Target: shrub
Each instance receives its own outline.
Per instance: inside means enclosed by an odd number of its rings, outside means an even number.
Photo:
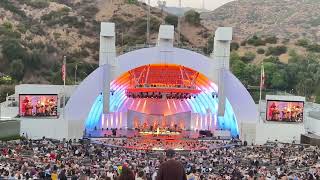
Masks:
[[[7,75],[4,75],[0,76],[0,85],[8,85],[13,84],[13,80],[11,76]],[[1,93],[0,95],[0,102],[3,102],[3,99],[1,99]],[[1,91],[3,89],[0,89],[0,93]]]
[[[38,24],[34,25],[32,25],[30,29],[28,30],[34,34],[41,35],[43,35],[41,36],[45,35],[45,32],[42,27]]]
[[[296,43],[296,45],[304,47],[308,47],[309,43],[310,43],[309,40],[305,39],[299,39]]]
[[[19,39],[21,38],[21,34],[19,32],[13,31],[4,27],[5,26],[0,26],[0,37],[1,35],[5,36],[6,39]]]
[[[282,41],[283,44],[288,44],[290,41],[290,39],[286,38],[285,37]]]
[[[127,3],[131,4],[135,4],[139,1],[135,0],[127,0]]]
[[[140,18],[136,20],[134,24],[136,31],[137,35],[144,35],[147,29],[147,20],[144,18]],[[150,33],[156,33],[159,29],[159,25],[160,27],[161,23],[157,18],[151,17],[150,20]]]
[[[278,40],[279,39],[275,36],[270,36],[272,37],[267,37],[264,41],[266,42],[264,43],[275,44],[276,44]]]
[[[122,32],[126,29],[130,27],[131,24],[127,21],[121,17],[119,16],[113,16],[110,20],[110,21],[115,23],[116,25],[116,29],[118,29]],[[99,23],[98,26],[99,27],[100,27]]]
[[[247,63],[248,62],[250,62],[254,60],[256,56],[256,54],[252,52],[247,52],[244,54],[245,55],[241,57],[241,60]]]
[[[68,14],[70,10],[71,9],[64,7],[66,8],[62,8],[56,11],[51,11],[50,13],[46,14],[41,17],[41,20],[46,21],[50,21],[59,19],[63,16],[69,15]]]
[[[123,39],[124,41],[124,45],[131,46],[133,46],[137,44],[140,44],[144,43],[146,39],[145,40],[145,36],[141,36],[139,37],[135,36],[125,35]]]
[[[28,44],[29,49],[44,49],[46,47],[44,43],[40,41],[39,42],[35,42]]]
[[[71,57],[82,58],[88,57],[90,54],[86,49],[83,48],[79,50],[75,50],[71,55]]]
[[[175,26],[173,27],[177,27],[178,23],[178,16],[173,15],[169,15],[167,16],[166,16],[165,20],[166,24],[169,24]]]
[[[57,52],[57,49],[52,45],[51,44],[47,44],[46,47],[48,53],[52,53]]]
[[[318,44],[311,44],[313,45],[309,45],[307,48],[307,50],[311,52],[315,52],[320,53],[320,45]]]
[[[239,44],[242,46],[246,46],[247,42],[246,40],[243,41]]]
[[[272,56],[263,60],[264,62],[268,62],[276,64],[280,62],[278,57]]]
[[[11,31],[13,30],[13,26],[11,22],[7,21],[3,23],[3,26],[7,29]]]
[[[99,8],[98,8],[94,5],[89,6],[85,7],[82,11],[81,9],[81,15],[82,15],[87,18],[91,18],[90,19],[95,17],[95,16],[99,10]]]
[[[16,25],[18,26],[16,27],[18,31],[24,34],[26,33],[27,29],[25,25],[23,24],[18,24],[20,25]]]
[[[314,26],[319,26],[320,24],[320,17],[318,17],[316,18],[311,20],[310,22],[311,26],[316,27]]]
[[[320,95],[317,95],[315,101],[315,103],[320,104]]]
[[[287,52],[287,47],[285,46],[278,46],[274,47],[269,47],[266,53],[266,56],[272,55],[275,56],[281,56],[279,55],[283,54]]]
[[[258,54],[264,54],[265,52],[266,51],[262,48],[258,48],[257,51]]]
[[[78,29],[80,28],[84,28],[85,24],[84,21],[75,16],[64,16],[59,23],[61,25],[68,24],[70,28],[71,27],[78,28]]]
[[[69,41],[62,40],[58,40],[57,43],[57,44],[61,49],[65,49],[69,46],[71,45],[67,42]]]
[[[234,51],[235,49],[235,51],[239,49],[240,46],[239,45],[237,42],[231,42],[230,49],[232,51]]]
[[[0,86],[0,102],[2,102],[6,100],[7,94],[10,95],[14,94],[15,90],[15,87],[12,85],[6,85],[4,86]]]
[[[201,20],[200,15],[200,13],[199,13],[194,10],[190,10],[186,12],[185,15],[185,20],[189,23],[193,25],[199,25]]]
[[[61,36],[61,34],[57,32],[53,32],[54,39],[56,40],[60,38]]]
[[[204,50],[205,54],[207,54],[208,55],[212,53],[214,44],[214,34],[213,36],[211,35],[208,40],[207,45],[208,43],[208,46],[206,50],[205,52]]]
[[[45,8],[49,6],[49,1],[47,0],[24,0],[24,3],[29,6],[31,6],[35,8],[40,8],[38,9],[42,8]]]
[[[82,48],[87,48],[93,50],[98,50],[99,48],[99,42],[97,41],[95,41],[91,43],[89,42],[87,42],[81,45]]]
[[[266,42],[259,37],[255,35],[254,36],[247,40],[247,42],[249,45],[258,46],[262,46],[266,45]]]
[[[14,5],[15,4],[10,1],[12,0],[0,0],[0,7],[2,7],[7,10],[13,12],[11,13],[16,14],[22,17],[26,17],[26,14],[21,10]]]

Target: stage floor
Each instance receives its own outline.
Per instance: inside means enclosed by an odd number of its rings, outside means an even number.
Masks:
[[[224,147],[230,147],[236,144],[230,144],[231,140],[212,140],[190,139],[185,138],[177,139],[173,138],[157,137],[141,136],[139,137],[128,138],[120,137],[116,138],[112,137],[108,138],[90,138],[91,142],[102,145],[110,147],[114,147],[128,149],[136,150],[157,151],[164,151],[168,149],[172,149],[176,151],[205,151],[209,149],[214,149]]]
[[[131,138],[129,137],[146,136],[154,136],[152,137],[165,136],[179,138],[187,138],[194,139],[199,138],[199,132],[195,131],[191,131],[173,132],[163,132],[159,133],[155,132],[140,132],[136,130],[116,130],[116,135],[115,133],[114,135],[112,130],[87,130],[85,133],[84,137],[89,138],[94,138],[113,137],[126,137]]]

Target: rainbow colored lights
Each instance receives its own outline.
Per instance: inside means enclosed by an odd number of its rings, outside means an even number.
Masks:
[[[190,111],[195,115],[193,120],[197,121],[195,129],[207,129],[207,127],[212,127],[226,130],[230,130],[232,135],[235,136],[239,135],[238,124],[231,105],[227,99],[226,106],[225,116],[217,118],[218,98],[213,98],[212,95],[213,92],[217,93],[218,87],[201,73],[195,82],[197,89],[201,90],[201,93],[195,98],[182,100],[166,99],[138,99],[126,98],[125,90],[130,87],[130,77],[129,73],[125,73],[117,79],[111,82],[111,87],[114,91],[113,96],[110,96],[110,112],[126,112],[130,110],[148,114],[159,114],[168,115]],[[96,126],[100,127],[104,122],[101,117],[102,117],[103,96],[100,93],[94,103],[86,121],[86,129],[92,129]]]

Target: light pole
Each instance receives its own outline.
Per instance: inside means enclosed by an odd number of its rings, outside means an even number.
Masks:
[[[178,15],[178,39],[177,37],[178,41],[178,45],[182,44],[181,43],[180,41],[181,31],[181,21],[180,23],[181,19],[181,15]],[[182,11],[182,7],[181,0],[179,0],[179,7],[181,13]]]
[[[161,16],[163,16],[163,12],[165,7],[166,7],[166,1],[163,0],[159,0],[158,2],[158,6],[161,10]],[[164,23],[163,22],[163,24],[164,24]]]
[[[76,86],[77,82],[77,75],[78,63],[76,61],[75,66],[75,73],[74,75],[75,77],[74,83]]]
[[[151,7],[150,0],[148,0],[148,6],[147,21],[147,43],[149,46],[150,42],[150,12],[151,10],[150,7],[151,9],[150,5]]]

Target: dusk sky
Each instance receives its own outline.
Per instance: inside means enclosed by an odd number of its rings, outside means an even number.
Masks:
[[[232,0],[204,0],[205,4],[205,8],[209,10],[211,10],[215,9],[220,6],[228,2],[234,1]],[[182,2],[182,6],[185,7],[202,8],[202,0],[181,0]],[[179,4],[179,0],[166,0],[167,4],[167,6],[178,6]],[[150,1],[153,6],[156,5],[157,5],[158,0],[150,0]],[[147,2],[149,1],[147,0],[141,0]]]

